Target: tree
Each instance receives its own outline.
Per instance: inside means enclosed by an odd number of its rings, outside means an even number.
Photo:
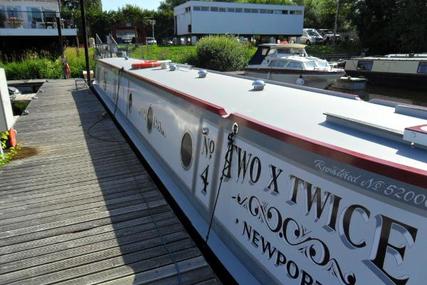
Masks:
[[[385,0],[379,1],[365,0],[361,0],[354,3],[354,13],[352,19],[358,30],[362,46],[369,49],[370,54],[425,52],[427,44],[427,8],[425,0]]]

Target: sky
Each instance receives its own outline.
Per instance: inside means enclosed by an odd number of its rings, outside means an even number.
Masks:
[[[161,0],[102,0],[103,11],[104,10],[116,10],[121,7],[122,7],[127,4],[135,5],[145,9],[152,10],[156,10],[160,4]]]

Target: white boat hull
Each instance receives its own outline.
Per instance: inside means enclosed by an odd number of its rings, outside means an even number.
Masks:
[[[227,115],[222,108],[128,72],[99,61],[94,89],[144,157],[198,232],[225,266],[240,284],[329,284],[405,284],[409,285],[424,284],[427,274],[420,262],[425,261],[427,244],[426,209],[426,188],[403,182],[397,178],[407,179],[407,174],[390,166],[383,166],[393,179],[380,172],[373,172],[375,163],[326,145],[319,144],[236,114]],[[237,134],[229,140],[234,124],[239,126]],[[398,246],[403,251],[388,253]]]
[[[314,74],[313,73],[307,74],[302,74],[304,82],[303,86],[307,86],[321,89],[325,89],[336,81],[340,77],[344,75],[344,72],[337,73],[335,72],[328,73],[324,73]],[[282,82],[292,84],[297,84],[297,80],[299,79],[300,73],[286,73],[286,71],[280,72],[270,72],[262,70],[259,71],[255,69],[253,70],[245,69],[245,75],[252,77],[270,80]]]

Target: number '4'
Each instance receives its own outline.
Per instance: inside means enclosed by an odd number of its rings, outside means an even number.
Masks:
[[[200,176],[202,180],[203,184],[203,187],[202,192],[205,193],[207,192],[207,186],[209,185],[208,178],[209,169],[209,165],[207,165],[207,166]]]

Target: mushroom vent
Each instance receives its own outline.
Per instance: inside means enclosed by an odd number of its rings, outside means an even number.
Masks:
[[[254,92],[255,91],[262,91],[264,88],[266,84],[265,83],[263,80],[255,80],[252,84]]]

